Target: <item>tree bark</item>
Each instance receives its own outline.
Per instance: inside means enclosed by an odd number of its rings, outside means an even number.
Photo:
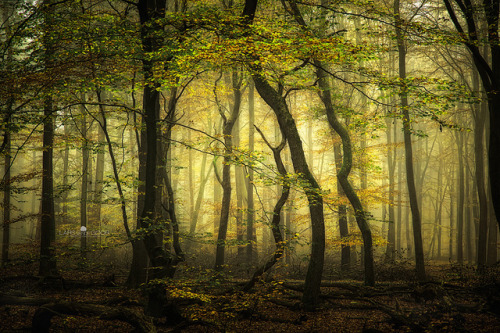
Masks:
[[[305,155],[301,140],[294,119],[289,110],[285,100],[267,81],[259,72],[254,70],[252,76],[257,90],[266,103],[271,107],[276,115],[281,130],[288,139],[292,162],[296,173],[300,175],[305,184],[304,190],[309,203],[309,207],[312,229],[312,239],[311,254],[308,269],[306,276],[305,287],[302,302],[305,308],[313,309],[319,304],[320,286],[324,263],[325,239],[325,230],[323,210],[323,200],[320,193],[320,187],[312,175],[307,164]]]
[[[3,153],[4,155],[4,173],[3,178],[1,183],[3,188],[3,218],[2,222],[3,224],[2,229],[3,233],[2,238],[2,266],[6,264],[9,260],[10,234],[11,205],[11,135],[10,130],[8,127],[9,121],[7,121],[4,126],[5,126],[4,140],[5,146]]]
[[[40,232],[41,236],[40,249],[40,258],[39,275],[43,277],[56,276],[58,275],[55,252],[52,245],[55,240],[55,220],[53,178],[53,156],[54,134],[54,125],[53,102],[52,97],[49,95],[44,98],[43,109],[43,146],[42,169],[42,188],[41,211],[41,225]],[[46,32],[50,31],[53,21],[54,9],[51,5],[53,0],[44,0],[44,29]],[[52,67],[54,49],[51,40],[46,35],[43,39],[45,50],[45,65],[47,69]]]
[[[258,128],[256,128],[269,148],[272,150],[274,159],[279,173],[283,181],[280,197],[276,203],[273,210],[273,215],[271,223],[271,228],[275,244],[276,247],[272,256],[269,260],[255,271],[252,277],[244,286],[242,290],[247,291],[251,289],[255,284],[260,276],[271,268],[283,257],[286,244],[280,226],[282,212],[281,211],[289,196],[290,190],[290,185],[286,182],[287,172],[281,157],[281,152],[286,145],[286,137],[282,134],[282,142],[276,147],[272,147],[263,134]]]
[[[331,98],[331,89],[328,80],[327,74],[324,69],[324,65],[319,61],[315,59],[314,63],[317,68],[316,74],[318,78],[318,83],[321,90],[320,96],[326,111],[327,119],[331,128],[340,136],[342,140],[343,156],[342,165],[337,174],[337,180],[340,184],[345,194],[349,200],[354,210],[354,214],[363,239],[364,271],[364,280],[366,285],[371,286],[375,285],[375,277],[372,238],[370,227],[367,221],[367,213],[364,209],[362,204],[357,194],[348,179],[352,165],[352,147],[349,132],[339,120]]]
[[[85,254],[87,246],[87,239],[86,235],[87,225],[87,204],[88,194],[89,168],[89,152],[88,145],[89,145],[87,132],[88,132],[87,124],[87,120],[85,108],[82,105],[81,110],[81,115],[80,132],[82,136],[82,166],[81,164],[82,172],[81,182],[80,203],[80,253],[82,257],[85,257]]]
[[[236,120],[239,115],[242,97],[241,94],[241,84],[242,80],[236,71],[233,71],[232,76],[233,104],[231,108],[231,113],[228,119],[219,105],[219,111],[223,119],[224,153],[224,158],[222,174],[222,190],[223,190],[218,233],[216,248],[215,269],[217,271],[222,271],[225,260],[225,246],[229,219],[231,196],[232,189],[231,186],[231,163],[233,146],[232,131]]]
[[[449,15],[457,31],[461,35],[463,43],[469,50],[487,96],[489,117],[491,130],[489,134],[488,167],[491,188],[493,205],[496,216],[500,216],[500,131],[496,129],[500,127],[500,96],[498,92],[500,88],[500,43],[499,34],[500,0],[484,1],[474,4],[469,1],[456,1],[460,11],[466,23],[467,29],[463,28],[450,1],[443,0]],[[478,246],[478,266],[484,266],[486,261],[486,247],[485,230],[487,230],[487,208],[481,205],[481,201],[486,198],[484,184],[477,183],[480,198],[480,215],[479,234],[480,240]],[[483,12],[487,24],[485,34],[489,53],[481,54],[479,39],[482,34],[478,29]],[[500,219],[497,219],[497,227],[500,228]],[[491,61],[487,60],[488,54],[491,55]]]
[[[347,206],[342,203],[338,205],[338,217],[339,231],[342,242],[349,236],[349,230],[347,216]],[[351,262],[351,247],[342,243],[341,246],[341,271],[346,272],[350,270]],[[335,144],[333,148],[337,175],[342,168],[343,160],[341,149],[341,144]],[[337,192],[340,198],[344,198],[345,196],[341,183],[337,180]]]
[[[415,256],[417,277],[421,282],[426,279],[422,238],[421,229],[421,220],[415,183],[415,178],[413,166],[413,157],[411,131],[411,122],[408,107],[407,89],[404,82],[406,78],[406,49],[402,29],[402,20],[400,14],[400,4],[399,0],[394,0],[394,11],[399,59],[399,76],[402,85],[400,94],[403,119],[403,125],[406,169],[407,173],[407,184],[410,202],[410,207],[412,215],[413,236],[415,249]]]
[[[464,156],[463,150],[464,140],[462,132],[456,132],[456,142],[458,150],[458,184],[459,190],[458,194],[457,217],[457,240],[456,244],[457,252],[457,259],[459,265],[463,264],[464,257],[463,254],[463,240],[464,218],[465,191]]]
[[[254,175],[254,171],[251,166],[248,170],[248,175],[246,179],[247,198],[246,233],[246,239],[247,243],[246,248],[246,260],[248,264],[252,264],[255,260],[254,249],[255,244],[254,227],[254,187],[253,183]],[[249,152],[254,152],[254,120],[255,116],[254,111],[254,94],[255,88],[252,80],[249,81],[249,93],[248,98],[249,104],[248,108],[249,112],[248,124],[249,128],[248,148]]]

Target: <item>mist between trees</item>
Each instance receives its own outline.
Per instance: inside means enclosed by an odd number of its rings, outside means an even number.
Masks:
[[[321,279],[362,268],[358,279],[375,286],[379,263],[412,262],[417,280],[426,281],[426,264],[454,262],[482,267],[497,264],[499,231],[494,209],[498,206],[498,91],[498,3],[437,1],[365,1],[355,2],[309,1],[126,1],[120,0],[42,1],[2,0],[0,84],[2,180],[2,265],[29,255],[40,263],[39,276],[57,276],[66,256],[77,254],[81,260],[110,262],[130,272],[126,283],[134,288],[149,280],[172,278],[192,267],[202,267],[223,274],[231,272],[248,280],[248,290],[270,269],[306,282],[301,303],[312,310],[319,304]],[[149,314],[160,315],[164,294],[161,285],[153,285],[149,294]]]

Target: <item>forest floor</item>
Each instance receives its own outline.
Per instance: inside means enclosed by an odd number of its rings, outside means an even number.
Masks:
[[[416,283],[411,267],[404,264],[378,265],[378,281],[375,287],[364,287],[361,281],[344,277],[325,280],[321,288],[323,304],[314,312],[304,310],[299,306],[303,281],[274,276],[260,282],[248,294],[237,290],[244,280],[230,276],[216,278],[210,270],[184,268],[177,279],[165,283],[170,306],[167,318],[154,320],[143,313],[145,300],[141,290],[124,288],[126,272],[102,266],[67,265],[61,272],[62,279],[47,281],[40,280],[36,275],[36,262],[21,264],[13,264],[0,269],[0,332],[44,332],[41,327],[50,328],[50,332],[132,332],[136,327],[136,332],[342,332],[500,332],[500,269],[496,267],[479,274],[474,268],[467,266],[430,264],[427,268],[430,279],[425,283]],[[362,276],[359,270],[351,275]]]

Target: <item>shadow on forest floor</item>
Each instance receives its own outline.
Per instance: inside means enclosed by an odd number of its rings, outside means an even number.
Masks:
[[[50,332],[133,332],[186,332],[500,332],[500,267],[493,267],[480,274],[473,267],[430,262],[427,268],[430,279],[425,283],[415,283],[412,267],[407,264],[377,264],[378,280],[376,287],[365,287],[359,279],[353,280],[352,276],[363,277],[359,267],[346,274],[329,274],[322,285],[322,305],[317,311],[308,312],[301,309],[300,302],[303,281],[283,278],[288,272],[275,273],[273,278],[261,281],[250,293],[239,292],[238,288],[243,280],[228,276],[216,278],[211,270],[183,267],[178,278],[165,282],[170,308],[167,318],[155,320],[143,314],[144,300],[140,291],[123,288],[126,273],[106,266],[70,265],[60,267],[63,279],[47,282],[36,277],[36,263],[10,264],[0,270],[0,332],[35,332],[33,318],[49,320]]]

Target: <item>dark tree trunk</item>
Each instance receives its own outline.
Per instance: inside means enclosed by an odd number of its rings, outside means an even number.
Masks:
[[[304,190],[308,200],[312,229],[312,240],[311,255],[307,273],[302,301],[306,308],[314,308],[319,304],[320,288],[324,263],[325,239],[325,230],[323,210],[323,200],[320,194],[320,187],[312,175],[307,164],[302,142],[296,126],[295,121],[289,110],[284,97],[270,85],[260,73],[254,69],[253,76],[255,86],[260,95],[264,100],[273,110],[276,115],[281,131],[288,139],[292,162],[296,173],[300,175],[302,179],[307,185]]]
[[[11,204],[11,134],[8,125],[9,121],[7,121],[5,125],[4,141],[5,147],[3,152],[4,156],[4,173],[3,178],[1,183],[3,188],[3,218],[2,222],[3,224],[2,229],[3,233],[2,242],[2,265],[5,265],[9,260],[10,232]]]
[[[388,237],[388,242],[385,255],[386,260],[390,262],[394,262],[395,258],[395,251],[396,235],[395,231],[396,227],[394,210],[394,206],[395,174],[395,163],[396,165],[395,151],[393,147],[393,143],[397,140],[394,135],[394,139],[391,134],[391,121],[389,118],[386,123],[387,125],[387,143],[389,147],[387,159],[388,167],[389,188],[388,201],[389,199],[388,216],[388,229],[387,233]]]
[[[496,216],[500,216],[500,130],[500,96],[498,92],[500,88],[500,45],[499,34],[500,0],[484,1],[475,4],[469,1],[461,2],[456,0],[461,15],[465,21],[467,29],[464,29],[457,16],[454,8],[449,0],[443,0],[452,21],[458,33],[465,38],[462,39],[464,44],[469,50],[487,96],[490,125],[488,157],[489,175],[491,187],[493,205]],[[478,255],[478,267],[484,266],[486,261],[486,250],[487,208],[481,205],[481,201],[486,198],[484,184],[477,183],[480,198],[480,213]],[[479,39],[484,33],[477,30],[484,18],[486,19],[486,30],[484,34],[487,39],[487,53],[481,54]],[[497,219],[497,227],[500,227],[500,219]],[[487,60],[489,53],[491,60]]]
[[[155,229],[157,224],[156,207],[156,185],[158,153],[157,149],[158,131],[158,121],[160,105],[159,100],[160,95],[158,83],[152,83],[154,60],[150,60],[147,56],[142,60],[145,84],[143,92],[143,120],[146,139],[145,142],[141,142],[141,146],[146,145],[145,174],[144,197],[148,199],[144,201],[143,208],[138,217],[140,228],[145,231]],[[145,53],[150,54],[158,51],[162,44],[162,39],[159,33],[163,30],[158,21],[165,16],[166,0],[140,0],[137,4],[141,23],[141,42]],[[164,278],[168,274],[170,261],[166,254],[162,243],[158,241],[156,232],[145,232],[143,240],[152,267],[149,278],[152,280]],[[165,290],[158,284],[148,289],[148,302],[146,310],[150,315],[157,317],[165,315],[164,310],[166,302]]]
[[[282,89],[275,90],[263,76],[262,69],[254,63],[251,69],[255,86],[259,94],[267,104],[271,107],[275,114],[281,130],[283,134],[288,140],[291,157],[295,172],[299,174],[305,184],[304,190],[309,203],[309,209],[311,221],[312,240],[311,253],[302,300],[303,305],[307,309],[313,309],[318,306],[320,299],[320,288],[324,264],[325,240],[325,228],[323,210],[323,201],[319,185],[311,173],[307,163],[301,139],[293,117],[290,112],[285,99],[282,95]],[[252,22],[255,12],[257,4],[257,0],[246,0],[242,16],[244,23],[248,24]]]
[[[459,190],[458,194],[457,217],[457,240],[456,244],[457,252],[457,258],[458,264],[463,264],[464,257],[463,256],[463,239],[464,217],[465,193],[465,186],[464,159],[464,155],[463,151],[464,147],[464,138],[462,132],[456,132],[456,142],[458,150],[458,184]]]
[[[487,240],[488,212],[488,202],[486,192],[486,179],[484,161],[484,133],[486,118],[486,105],[482,103],[481,107],[477,108],[477,112],[475,116],[474,141],[475,173],[475,178],[478,198],[479,210],[478,240],[477,247],[477,265],[480,267],[486,265],[487,248],[486,244]]]
[[[280,226],[282,212],[282,209],[288,199],[290,191],[290,185],[284,181],[282,188],[280,197],[276,203],[273,210],[273,215],[271,223],[271,228],[275,244],[276,247],[272,256],[267,262],[256,270],[250,280],[243,286],[243,291],[247,291],[251,289],[257,281],[259,277],[272,267],[283,257],[286,244]],[[286,145],[286,137],[283,135],[281,143],[278,147],[272,147],[265,137],[263,133],[257,128],[263,139],[271,150],[272,150],[274,159],[280,176],[285,180],[287,176],[287,171],[281,157],[281,152]]]
[[[52,243],[55,241],[55,223],[53,185],[53,155],[54,133],[54,119],[52,107],[52,101],[50,97],[47,97],[44,103],[43,153],[42,162],[43,167],[42,176],[42,189],[41,212],[41,225],[40,232],[41,236],[40,251],[40,260],[39,275],[45,277],[58,275],[55,253]]]
[[[55,240],[55,220],[53,174],[53,157],[54,135],[54,124],[53,103],[51,95],[44,98],[43,111],[43,146],[42,169],[42,185],[40,241],[40,258],[39,275],[43,277],[55,276],[58,275],[55,252],[52,245]],[[46,32],[50,31],[53,21],[54,9],[51,5],[53,0],[44,0],[44,28]],[[47,70],[52,67],[54,50],[52,42],[47,36],[43,40],[45,48],[45,65]]]
[[[347,216],[347,206],[341,202],[338,207],[338,220],[340,236],[343,242],[349,235],[349,230]],[[342,243],[341,246],[341,271],[345,272],[350,270],[351,261],[351,247]],[[341,144],[335,144],[334,149],[334,156],[337,174],[337,176],[342,167],[343,161],[341,149]],[[342,187],[341,183],[337,181],[337,193],[341,198],[346,197]]]
[[[218,235],[216,249],[215,270],[222,271],[225,260],[225,246],[229,220],[231,196],[232,189],[231,186],[231,176],[230,172],[233,147],[232,131],[236,120],[239,115],[242,97],[241,94],[241,84],[242,80],[238,75],[236,71],[233,71],[232,76],[233,102],[231,109],[231,114],[227,117],[219,105],[219,111],[223,119],[224,153],[224,158],[222,174],[222,188],[223,192],[220,215]]]
[[[80,240],[80,252],[83,258],[86,252],[87,246],[87,239],[86,235],[87,225],[87,212],[88,194],[89,168],[89,150],[88,145],[89,145],[87,132],[87,122],[86,111],[82,106],[81,111],[81,117],[82,117],[80,126],[81,130],[80,130],[82,137],[82,173],[81,182],[80,205],[80,225],[81,229]]]
[[[402,81],[402,85],[400,94],[403,119],[404,140],[405,152],[406,173],[407,183],[410,202],[410,207],[412,215],[413,235],[415,250],[415,255],[417,278],[421,281],[426,280],[422,237],[421,230],[421,220],[415,183],[415,178],[413,164],[413,157],[411,131],[411,121],[408,109],[407,89],[404,82],[406,78],[406,49],[402,29],[402,20],[400,14],[400,5],[399,0],[394,0],[394,11],[396,23],[396,33],[398,46],[399,62],[399,76]]]
[[[354,210],[354,214],[363,239],[363,261],[365,273],[364,275],[365,284],[371,286],[375,285],[375,277],[372,238],[370,227],[367,221],[367,213],[364,209],[358,196],[348,179],[352,165],[352,147],[349,132],[339,120],[332,102],[331,95],[331,89],[325,69],[324,65],[319,61],[315,60],[315,65],[317,68],[318,83],[321,90],[320,96],[326,111],[327,118],[331,128],[340,136],[342,141],[343,155],[342,165],[337,174],[337,179]]]

